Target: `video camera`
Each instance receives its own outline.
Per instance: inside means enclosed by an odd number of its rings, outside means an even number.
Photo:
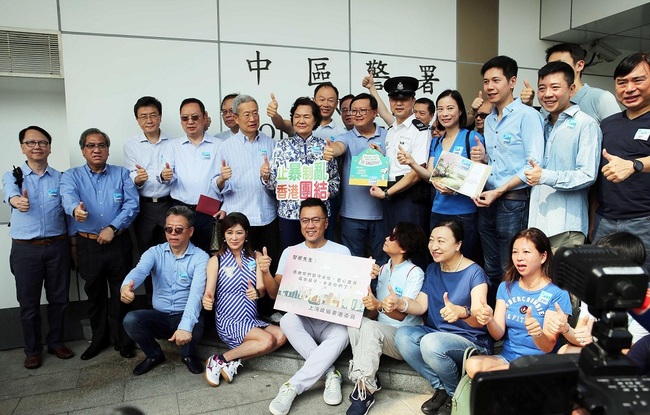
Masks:
[[[631,346],[632,335],[627,330],[628,321],[627,310],[639,307],[643,304],[648,286],[648,276],[641,267],[621,258],[613,248],[586,245],[577,247],[561,248],[556,252],[552,275],[556,285],[567,290],[589,305],[589,312],[599,319],[594,324],[592,331],[594,342],[583,348],[579,355],[549,355],[527,356],[513,361],[509,370],[477,373],[472,384],[472,415],[523,415],[543,415],[570,414],[575,403],[586,409],[591,415],[650,414],[650,378],[638,376],[638,370],[620,351]],[[525,367],[517,363],[521,360],[525,363]]]

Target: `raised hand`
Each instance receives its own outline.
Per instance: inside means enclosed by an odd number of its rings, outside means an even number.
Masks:
[[[331,140],[328,138],[325,139],[326,143],[323,153],[323,159],[327,161],[331,161],[334,157],[334,150],[331,145]]]
[[[611,155],[603,148],[602,153],[603,157],[607,160],[607,164],[605,164],[601,170],[607,180],[616,183],[622,182],[634,173],[634,164],[632,160],[626,160],[617,156]]]
[[[260,271],[264,273],[269,272],[271,262],[271,258],[269,257],[267,252],[267,248],[264,246],[261,253],[257,251],[255,252],[256,258],[257,266],[260,270]]]
[[[148,180],[148,174],[146,170],[143,166],[142,166],[138,164],[135,165],[136,169],[136,176],[134,180],[135,184],[139,186],[140,186],[145,182]]]
[[[26,189],[23,189],[22,194],[21,196],[15,196],[11,198],[10,199],[10,204],[23,213],[28,211],[30,207],[29,201]]]
[[[76,221],[80,222],[84,222],[86,221],[88,217],[88,213],[85,208],[84,202],[80,202],[78,206],[73,210],[73,215]]]
[[[401,165],[411,165],[415,163],[415,162],[412,156],[400,145],[398,145],[397,160]]]
[[[580,319],[577,324],[574,330],[574,336],[581,346],[585,346],[593,342],[592,332],[592,328],[594,321],[588,314],[584,318]]]
[[[388,287],[389,295],[384,298],[382,304],[385,313],[389,313],[395,310],[400,299],[400,298],[394,291],[391,285],[389,283]]]
[[[538,337],[542,336],[543,332],[542,328],[538,321],[532,315],[532,305],[530,305],[527,310],[524,322],[526,329],[528,333],[531,337]]]
[[[222,159],[221,176],[220,176],[223,182],[227,181],[228,180],[232,177],[232,171],[231,167],[227,165],[226,159]]]
[[[268,158],[266,154],[264,154],[264,158],[263,163],[260,168],[260,176],[264,181],[268,181],[270,177],[270,164]]]
[[[363,302],[365,308],[372,311],[373,310],[378,310],[379,308],[377,305],[379,302],[374,295],[369,285],[368,287],[368,295],[367,295],[362,298],[362,302]]]
[[[449,323],[453,323],[457,321],[460,317],[461,313],[464,312],[464,307],[459,306],[454,304],[449,300],[447,291],[443,295],[444,307],[440,311],[440,315],[445,321]]]
[[[532,168],[524,171],[525,176],[527,184],[531,186],[539,185],[541,178],[542,173],[542,169],[533,159],[529,159],[529,163]]]
[[[375,262],[374,264],[373,262],[371,273],[371,279],[376,279],[378,276],[380,272],[380,266]],[[369,259],[373,259],[372,255],[371,257],[370,255]]]
[[[483,95],[483,91],[479,91],[477,96],[473,101],[471,104],[471,108],[472,108],[474,114],[475,114],[483,103],[484,102]]]
[[[476,320],[482,325],[487,325],[493,318],[493,309],[486,303],[485,299],[481,299],[480,308],[474,313],[476,316]]]
[[[214,296],[212,292],[206,291],[202,299],[202,304],[204,309],[209,311],[213,309],[214,301]]]
[[[161,179],[164,181],[169,181],[172,179],[173,175],[173,171],[170,166],[169,163],[165,163],[165,167],[162,171],[160,175]]]
[[[562,310],[558,303],[556,301],[555,306],[555,311],[547,311],[545,315],[545,320],[547,329],[549,333],[554,334],[562,334],[566,333],[569,329],[568,318],[566,314]]]
[[[126,304],[130,304],[135,298],[134,289],[134,282],[132,279],[129,283],[122,288],[120,298],[122,302]]]
[[[367,75],[363,78],[362,83],[362,87],[363,87],[369,90],[376,89],[374,82],[373,72],[369,70],[368,75]]]
[[[259,296],[256,289],[255,288],[252,284],[251,280],[249,278],[248,282],[248,286],[247,289],[245,293],[247,298],[253,301],[258,300]]]
[[[470,157],[472,161],[483,163],[487,162],[485,146],[483,144],[477,136],[475,136],[475,141],[476,145],[471,147],[470,152]]]
[[[533,101],[535,94],[534,90],[527,80],[523,80],[524,84],[525,87],[520,94],[520,98],[523,103],[527,105],[532,106],[533,105]]]
[[[267,116],[271,118],[272,118],[278,115],[278,109],[279,105],[278,102],[275,97],[274,93],[270,93],[271,102],[267,105]]]

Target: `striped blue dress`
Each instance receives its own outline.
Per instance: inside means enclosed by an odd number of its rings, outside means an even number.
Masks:
[[[247,298],[245,293],[248,287],[249,279],[254,287],[256,283],[256,264],[254,258],[246,256],[242,252],[242,269],[238,266],[237,262],[231,251],[227,250],[219,259],[219,266],[217,286],[215,321],[218,334],[223,341],[232,349],[239,346],[248,332],[255,327],[266,328],[269,324],[259,319],[257,312],[257,302]]]

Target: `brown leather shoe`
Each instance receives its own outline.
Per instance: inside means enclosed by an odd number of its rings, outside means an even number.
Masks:
[[[27,356],[24,362],[24,367],[28,369],[36,369],[40,367],[42,363],[42,359],[40,354],[38,355],[31,355]]]
[[[57,358],[62,359],[69,359],[73,357],[74,356],[74,352],[70,349],[64,345],[55,349],[48,349],[48,353],[50,354],[54,354]]]

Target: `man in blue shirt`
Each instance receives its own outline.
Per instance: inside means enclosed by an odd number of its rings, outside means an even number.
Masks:
[[[156,339],[167,339],[180,347],[181,360],[193,374],[204,373],[204,363],[195,356],[195,346],[202,337],[203,329],[203,319],[201,315],[201,302],[206,282],[206,268],[209,255],[189,242],[194,230],[193,226],[194,212],[184,206],[174,206],[169,209],[166,215],[165,228],[167,242],[150,248],[142,256],[138,264],[125,278],[121,287],[121,301],[129,305],[135,297],[134,289],[141,285],[146,277],[151,274],[154,286],[153,303],[154,310],[139,310],[129,312],[124,319],[124,328],[131,338],[138,344],[147,357],[133,369],[134,375],[142,375],[164,361],[165,357]]]
[[[16,293],[19,304],[26,356],[24,366],[28,369],[35,369],[41,366],[42,358],[40,298],[43,285],[45,286],[49,329],[46,339],[49,353],[63,359],[70,359],[75,354],[63,344],[65,311],[67,307],[70,278],[70,254],[65,217],[59,191],[61,173],[48,165],[48,157],[51,152],[51,135],[39,126],[30,126],[20,131],[19,138],[22,152],[27,158],[26,162],[12,172],[7,172],[2,179],[5,203],[11,205],[11,220],[10,235],[12,239],[10,266],[16,281]]]
[[[492,168],[484,190],[474,201],[478,208],[478,227],[484,255],[485,271],[491,282],[488,297],[489,304],[494,304],[497,288],[504,274],[510,253],[509,247],[512,237],[521,230],[526,228],[528,223],[529,198],[530,188],[526,183],[525,170],[530,169],[529,160],[539,163],[542,158],[544,149],[543,121],[538,111],[522,103],[520,99],[514,99],[513,90],[517,80],[518,67],[516,61],[506,56],[498,56],[486,62],[481,69],[485,96],[495,107],[485,120],[485,147],[478,141],[471,151],[472,160],[489,164]]]
[[[124,357],[134,357],[133,342],[127,335],[122,326],[122,320],[128,308],[120,302],[120,285],[124,277],[132,266],[132,243],[127,229],[132,223],[139,211],[138,194],[127,168],[106,164],[109,155],[110,139],[105,133],[95,128],[89,128],[82,133],[79,142],[86,164],[66,171],[62,176],[60,188],[64,211],[74,219],[78,237],[77,242],[78,269],[85,282],[84,289],[88,297],[88,311],[92,332],[92,343],[81,356],[82,361],[93,358],[109,345],[112,337],[115,349]],[[110,290],[110,301],[108,297],[107,284]]]

